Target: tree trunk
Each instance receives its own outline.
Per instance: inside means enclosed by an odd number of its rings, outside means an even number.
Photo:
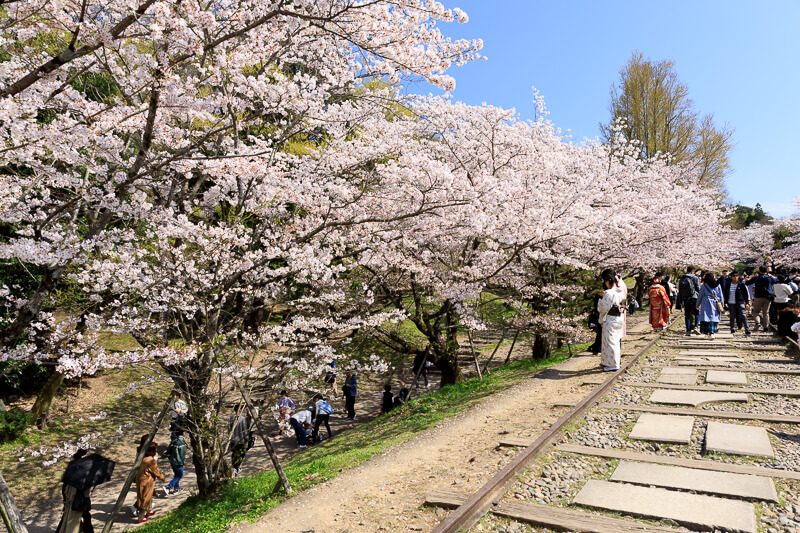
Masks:
[[[11,533],[27,533],[28,531],[22,519],[19,511],[16,505],[8,487],[1,473],[0,474],[0,515],[7,530]]]
[[[438,369],[442,372],[441,386],[449,385],[465,381],[458,362],[457,357],[453,352],[437,358],[436,365]]]
[[[636,276],[635,294],[635,298],[640,305],[644,305],[644,297],[646,286],[647,280],[647,276],[643,271]]]
[[[54,371],[39,393],[35,402],[31,410],[31,421],[37,425],[40,429],[47,429],[51,419],[50,410],[52,403],[58,390],[64,379],[64,375],[58,371]]]
[[[545,359],[551,356],[551,346],[549,337],[541,332],[537,332],[534,338],[534,342],[532,348],[532,357],[535,359]]]

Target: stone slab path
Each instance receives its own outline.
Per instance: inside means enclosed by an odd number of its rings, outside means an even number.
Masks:
[[[716,366],[725,367],[730,366],[731,363],[744,362],[741,360],[732,360],[716,358],[675,358],[674,361],[680,366],[696,366],[701,364],[707,366]]]
[[[621,461],[612,474],[610,480],[671,489],[688,490],[717,495],[729,496],[746,499],[778,502],[778,497],[774,482],[769,477],[721,472],[655,464]]]
[[[673,390],[657,389],[650,395],[649,402],[673,405],[689,405],[696,406],[707,403],[722,402],[748,402],[748,394],[740,393],[715,392],[705,391],[691,391]]]
[[[675,367],[664,367],[661,371],[657,381],[659,383],[688,385],[696,383],[697,379],[697,372],[695,369]]]
[[[638,419],[628,437],[635,440],[643,440],[659,442],[689,444],[691,440],[692,429],[694,424],[694,417],[688,416],[661,415],[648,413],[644,413]]]
[[[706,376],[706,383],[714,384],[737,385],[747,385],[748,382],[746,374],[742,372],[737,372],[717,370],[708,370]]]
[[[764,428],[744,425],[709,422],[706,431],[706,450],[737,455],[774,457],[774,451],[771,445],[768,434]]]
[[[691,529],[704,530],[724,529],[730,532],[741,533],[756,533],[757,527],[754,506],[750,503],[694,494],[594,480],[589,480],[573,500],[574,504],[645,517],[674,520],[681,525]]]

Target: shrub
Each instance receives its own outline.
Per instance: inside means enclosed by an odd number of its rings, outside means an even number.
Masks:
[[[18,408],[13,408],[5,412],[0,412],[0,443],[10,441],[16,439],[25,429],[29,424],[30,417],[28,413],[23,411]]]

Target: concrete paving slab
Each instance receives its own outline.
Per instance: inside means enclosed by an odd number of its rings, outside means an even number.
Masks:
[[[751,503],[708,496],[679,492],[658,488],[643,487],[595,480],[589,480],[573,500],[573,504],[586,506],[650,518],[675,520],[678,524],[694,530],[705,530],[724,529],[731,532],[742,533],[755,533],[757,529],[754,507]]]
[[[687,416],[665,415],[648,413],[644,413],[638,419],[631,431],[629,435],[630,439],[674,443],[689,444],[691,440],[691,435],[695,417]]]
[[[714,422],[709,422],[706,431],[706,450],[738,455],[774,457],[774,452],[765,428],[752,426]]]
[[[742,372],[736,372],[717,370],[708,370],[706,376],[706,383],[716,384],[737,385],[747,385],[748,382],[746,374]]]
[[[684,359],[676,358],[675,363],[681,366],[707,366],[728,367],[731,363],[726,361],[720,362],[710,362],[706,360],[688,359]]]
[[[743,393],[716,392],[708,391],[693,391],[675,390],[657,389],[650,395],[649,402],[672,405],[688,405],[697,406],[705,403],[724,402],[746,402],[748,398],[747,394]]]
[[[610,480],[666,488],[686,490],[692,490],[703,493],[735,497],[743,499],[758,500],[777,502],[778,498],[774,482],[770,477],[720,472],[691,468],[625,461],[621,461],[614,471]]]
[[[689,385],[697,383],[697,372],[695,369],[675,367],[664,367],[661,371],[657,381],[659,383]]]
[[[690,350],[681,350],[678,355],[685,356],[691,356],[714,357],[739,357],[736,353],[731,351],[717,350],[709,350],[705,349],[701,350],[697,349]]]

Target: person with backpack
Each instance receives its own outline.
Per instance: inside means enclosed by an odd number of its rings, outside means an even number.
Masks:
[[[177,493],[183,490],[179,487],[179,483],[184,475],[184,467],[186,463],[186,452],[187,446],[183,436],[184,432],[182,429],[176,429],[174,438],[170,443],[167,450],[167,456],[174,475],[173,479],[169,483],[163,487],[166,496]]]
[[[400,391],[398,395],[394,397],[393,402],[393,408],[397,409],[398,408],[402,407],[407,400],[410,394],[410,390],[404,386]]]
[[[700,284],[699,280],[695,274],[695,268],[689,265],[685,274],[679,278],[678,287],[678,300],[677,305],[678,309],[683,308],[686,328],[686,336],[693,334],[700,334],[697,328],[697,301],[700,290]]]
[[[735,270],[732,271],[722,287],[722,291],[724,296],[725,308],[728,309],[730,316],[730,326],[731,334],[735,334],[737,329],[744,329],[746,337],[751,335],[746,311],[750,306],[750,298],[749,293],[745,284],[740,278],[739,274]]]
[[[773,284],[779,280],[768,273],[769,269],[766,265],[759,268],[759,274],[750,278],[745,284],[754,286],[752,312],[755,320],[754,331],[760,326],[763,331],[768,331],[770,324],[770,309],[772,302],[775,297],[773,291]]]
[[[313,399],[315,403],[313,417],[314,415],[314,422],[312,434],[312,442],[314,443],[318,442],[319,428],[324,423],[327,433],[327,437],[329,440],[332,438],[333,434],[329,424],[329,420],[330,416],[334,411],[331,405],[323,398],[322,394],[319,393],[315,395]]]
[[[721,314],[724,307],[724,299],[722,288],[718,285],[717,280],[712,272],[707,272],[704,278],[704,282],[701,288],[698,300],[700,327],[700,333],[708,335],[708,340],[714,340],[715,335],[718,331],[718,326],[721,319]]]

